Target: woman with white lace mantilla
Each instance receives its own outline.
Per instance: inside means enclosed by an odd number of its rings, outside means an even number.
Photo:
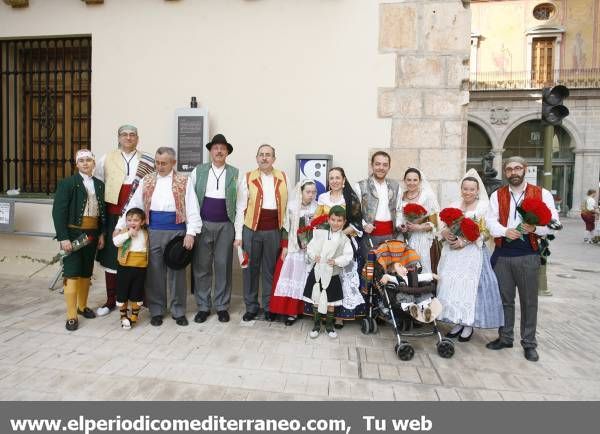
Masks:
[[[461,199],[450,204],[450,207],[460,209],[466,217],[479,224],[481,235],[476,241],[472,242],[457,236],[440,220],[440,234],[444,244],[438,270],[439,277],[438,298],[443,306],[441,321],[456,324],[447,335],[462,342],[469,341],[473,334],[473,328],[498,328],[504,324],[504,318],[498,283],[490,262],[490,253],[485,243],[486,234],[485,219],[489,203],[486,191],[480,178],[474,169],[470,169],[460,182]]]

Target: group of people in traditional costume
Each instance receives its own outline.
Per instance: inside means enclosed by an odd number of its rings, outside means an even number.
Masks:
[[[119,148],[103,156],[96,164],[93,152],[82,148],[75,157],[78,173],[59,182],[54,202],[53,215],[57,237],[64,252],[64,293],[67,306],[67,330],[77,330],[79,314],[85,318],[105,315],[119,307],[121,327],[128,329],[137,323],[142,304],[149,308],[151,325],[159,327],[168,311],[178,326],[186,326],[187,288],[185,266],[191,262],[197,311],[193,321],[203,324],[214,310],[220,322],[229,322],[234,249],[238,251],[243,270],[244,322],[253,321],[261,312],[267,322],[280,316],[287,326],[292,326],[302,314],[312,315],[315,323],[308,336],[318,338],[324,319],[326,335],[335,338],[344,321],[364,316],[367,306],[361,288],[361,274],[368,252],[387,240],[402,239],[419,261],[422,274],[438,280],[437,299],[442,307],[437,319],[452,325],[447,335],[463,342],[471,339],[474,328],[498,328],[499,336],[486,347],[496,350],[513,346],[516,289],[521,302],[521,342],[528,360],[537,361],[536,341],[538,272],[540,265],[538,240],[549,233],[548,227],[525,224],[517,210],[524,198],[539,198],[548,206],[554,219],[559,220],[550,192],[525,182],[526,161],[517,156],[505,160],[504,173],[508,182],[489,197],[476,170],[469,170],[459,183],[460,197],[449,205],[476,222],[481,230],[478,240],[467,241],[437,218],[441,210],[434,192],[421,169],[407,168],[401,182],[388,178],[392,157],[381,150],[371,156],[371,175],[352,186],[341,166],[328,169],[328,190],[317,197],[316,181],[304,178],[292,188],[285,173],[275,168],[276,152],[272,145],[259,145],[256,156],[257,168],[244,174],[226,162],[234,147],[219,133],[206,145],[211,161],[197,166],[188,176],[177,172],[175,151],[167,146],[156,149],[153,168],[143,163],[144,155],[138,149],[138,129],[127,124],[118,129]],[[105,268],[107,299],[95,312],[86,305],[95,256]],[[401,263],[385,271],[384,282],[407,280],[406,268]],[[426,210],[427,219],[407,219],[404,209],[414,203]],[[416,301],[430,320],[432,293]]]

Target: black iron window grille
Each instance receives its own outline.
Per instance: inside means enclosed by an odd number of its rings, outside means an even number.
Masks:
[[[90,148],[91,114],[91,37],[67,37],[61,38],[0,40],[0,174],[1,192],[18,188],[23,193],[34,193],[49,194],[53,193],[59,180],[73,174],[75,166],[73,158],[78,149]]]

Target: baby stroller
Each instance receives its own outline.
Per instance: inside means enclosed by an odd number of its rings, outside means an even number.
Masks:
[[[423,323],[402,308],[407,304],[402,302],[407,295],[419,297],[427,293],[436,294],[436,285],[435,280],[428,282],[419,282],[418,276],[420,256],[403,242],[398,240],[390,240],[380,244],[377,248],[369,251],[363,272],[364,282],[363,292],[367,295],[368,315],[362,320],[361,329],[363,334],[376,333],[378,328],[377,323],[378,318],[392,324],[397,341],[394,348],[397,355],[403,361],[411,360],[414,355],[414,348],[410,343],[402,338],[409,337],[423,337],[433,335],[437,336],[437,353],[444,358],[451,358],[454,354],[454,343],[449,339],[442,336],[439,330],[434,316]],[[408,269],[407,283],[402,282],[382,284],[380,280],[389,268],[397,262]]]

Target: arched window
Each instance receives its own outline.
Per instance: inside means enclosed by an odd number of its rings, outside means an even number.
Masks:
[[[472,122],[468,122],[467,149],[467,169],[474,168],[480,171],[483,169],[482,162],[482,157],[492,150],[492,146],[491,141],[486,132],[478,125]]]
[[[552,146],[553,150],[552,165],[552,189],[558,210],[565,214],[572,207],[573,181],[575,155],[572,149],[573,143],[570,135],[562,126],[556,126]],[[544,128],[540,120],[531,120],[518,125],[508,136],[504,144],[503,159],[513,156],[518,155],[526,159],[530,168],[536,167],[537,173],[536,184],[543,185],[544,143]]]

